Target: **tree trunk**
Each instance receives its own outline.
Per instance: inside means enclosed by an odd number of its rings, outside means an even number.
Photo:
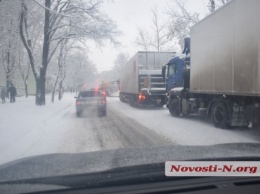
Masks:
[[[28,96],[28,86],[26,82],[25,84],[25,93],[26,99]]]
[[[44,32],[43,50],[42,53],[42,66],[40,70],[40,76],[38,79],[38,84],[35,85],[37,86],[36,93],[37,91],[36,98],[36,105],[44,105],[46,104],[45,97],[45,88],[46,74],[48,63],[49,50],[50,44],[49,40],[50,40],[49,26],[50,24],[50,10],[51,0],[45,0],[45,8],[46,6],[45,13]]]
[[[25,93],[27,99],[28,96],[28,85],[29,73],[30,69],[28,64],[28,69],[25,79],[24,83],[25,87]]]
[[[6,97],[9,98],[9,89],[11,84],[10,80],[11,82],[10,77],[10,71],[11,73],[10,66],[10,53],[8,50],[7,57],[7,65],[6,80],[6,91],[7,89]],[[9,44],[9,48],[10,50],[10,46]]]
[[[26,99],[28,96],[28,86],[27,79],[24,80],[25,93]]]
[[[59,72],[58,74],[55,81],[52,92],[52,104],[54,102],[55,92],[58,81],[59,77]]]
[[[6,97],[9,98],[8,91],[9,93],[10,84],[9,75],[9,71],[6,75]]]
[[[211,13],[215,11],[216,3],[215,5],[215,0],[209,0],[209,5],[208,6],[209,10]]]
[[[40,73],[40,77],[38,78],[36,78],[36,99],[35,101],[36,105],[37,105],[42,106],[40,105],[45,105],[45,80],[46,82],[45,78],[45,74],[41,73],[42,71]]]
[[[48,62],[49,49],[50,45],[49,41],[50,39],[49,29],[50,21],[50,12],[51,0],[45,0],[45,8],[46,6],[45,13],[44,34],[43,46],[42,57],[42,66],[41,66],[39,74],[37,74],[35,67],[35,63],[32,51],[31,39],[26,39],[23,32],[23,28],[24,26],[26,31],[27,29],[27,25],[25,20],[25,16],[26,12],[25,13],[26,7],[24,3],[24,0],[21,0],[21,5],[23,9],[22,8],[20,19],[20,35],[23,43],[27,51],[29,58],[32,70],[35,78],[36,86],[36,94],[35,101],[36,105],[45,105],[45,90],[46,74]]]
[[[39,93],[41,93],[40,88],[40,79],[39,78],[35,78],[36,84],[36,93],[35,100],[35,104],[38,105],[40,104],[40,98],[41,94]]]
[[[62,85],[63,81],[62,80],[59,84],[59,94],[58,99],[61,100],[62,98],[62,89],[63,83]]]

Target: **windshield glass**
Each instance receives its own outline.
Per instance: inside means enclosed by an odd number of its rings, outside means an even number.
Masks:
[[[177,74],[177,70],[178,72],[177,68],[177,64],[171,64],[168,66],[169,70],[168,73],[169,71],[169,76]]]
[[[241,157],[250,160],[260,156],[258,146],[260,142],[260,30],[259,14],[260,1],[252,0],[129,0],[115,0],[111,1],[99,0],[0,0],[0,178],[0,182],[12,179],[25,179],[63,175],[68,175],[103,171],[121,167],[161,163],[171,160],[199,160]],[[29,172],[21,172],[24,166],[30,167]]]

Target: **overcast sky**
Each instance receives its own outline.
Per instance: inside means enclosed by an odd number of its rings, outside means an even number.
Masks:
[[[171,5],[171,0],[113,0],[105,3],[102,9],[110,18],[116,22],[119,31],[123,33],[119,39],[123,46],[119,48],[114,48],[113,46],[108,44],[101,48],[92,46],[90,49],[89,57],[96,65],[99,72],[112,69],[115,60],[118,53],[123,52],[128,53],[131,58],[139,49],[135,44],[135,40],[137,35],[137,31],[138,27],[145,28],[146,30],[151,27],[152,19],[151,11],[154,7],[158,7],[159,13],[162,13],[161,16],[163,19],[163,13],[165,13],[167,9],[167,6]],[[189,10],[195,11],[200,13],[204,16],[207,9],[208,0],[187,0],[187,6]]]

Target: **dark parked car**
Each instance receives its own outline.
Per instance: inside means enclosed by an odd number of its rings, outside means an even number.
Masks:
[[[107,111],[106,110],[106,93],[99,90],[86,90],[88,91],[83,91],[79,92],[78,97],[74,97],[76,98],[76,114],[79,118],[85,110],[96,111],[101,115],[105,116]]]

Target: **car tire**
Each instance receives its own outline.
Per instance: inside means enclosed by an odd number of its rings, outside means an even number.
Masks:
[[[135,96],[133,95],[129,95],[129,98],[130,106],[135,107]]]
[[[106,116],[106,111],[100,111],[99,114],[100,117],[105,116]]]
[[[81,114],[81,112],[76,112],[76,116],[79,117],[81,117],[82,112]]]
[[[119,97],[120,101],[124,103],[125,101],[123,96],[120,92]]]

